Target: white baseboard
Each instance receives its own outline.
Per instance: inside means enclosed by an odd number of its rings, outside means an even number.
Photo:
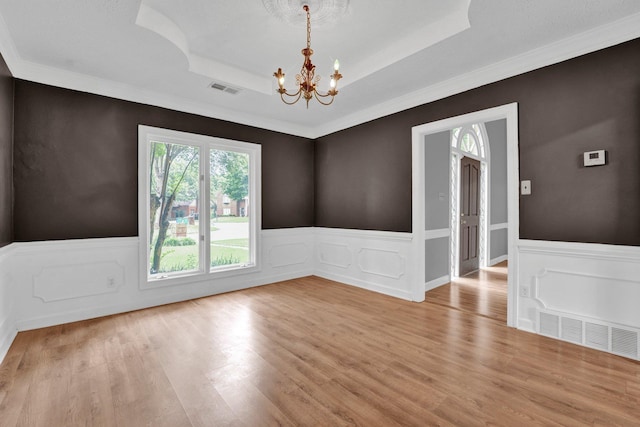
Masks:
[[[535,326],[534,322],[528,319],[524,319],[522,318],[518,320],[518,329],[521,330],[532,333],[536,333]]]
[[[508,259],[508,255],[506,254],[501,256],[500,256],[490,260],[489,265],[489,266],[493,266],[497,264],[507,260]]]
[[[425,284],[425,292],[427,292],[445,284],[450,282],[451,280],[449,275],[445,275],[427,282]]]
[[[315,276],[353,286],[363,289],[402,299],[411,301],[411,292],[398,289],[391,287],[386,287],[374,282],[356,279],[350,276],[324,272],[316,272]]]

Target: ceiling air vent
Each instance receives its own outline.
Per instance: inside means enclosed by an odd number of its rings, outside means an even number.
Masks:
[[[210,85],[211,88],[216,90],[219,91],[234,95],[240,92],[240,89],[236,88],[230,86],[215,82],[212,82]]]

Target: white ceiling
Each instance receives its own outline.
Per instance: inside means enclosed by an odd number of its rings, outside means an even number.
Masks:
[[[312,101],[307,111],[303,101],[293,106],[284,105],[275,91],[274,71],[281,66],[287,75],[286,86],[290,88],[302,63],[301,49],[306,45],[305,17],[299,0],[275,0],[295,12],[281,19],[268,12],[261,0],[186,0],[0,0],[0,50],[15,77],[185,111],[313,138],[407,108],[640,36],[640,0],[308,0],[311,7],[313,61],[322,79],[318,87],[325,89],[334,59],[340,59],[342,78],[335,102],[327,108]],[[344,7],[345,13],[331,21],[322,16],[330,4]],[[214,81],[242,90],[234,96],[208,86]]]

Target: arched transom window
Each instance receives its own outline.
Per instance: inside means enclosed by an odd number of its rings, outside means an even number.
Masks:
[[[452,147],[457,149],[464,153],[483,159],[486,157],[484,131],[482,124],[473,124],[453,129],[451,141]]]

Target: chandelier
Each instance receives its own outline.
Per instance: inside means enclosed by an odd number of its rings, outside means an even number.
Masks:
[[[304,4],[303,9],[306,13],[307,17],[307,45],[301,52],[305,59],[304,60],[300,73],[296,75],[296,81],[299,89],[294,93],[289,93],[284,87],[284,79],[285,75],[280,67],[274,74],[279,86],[278,91],[283,102],[289,105],[295,104],[302,98],[306,99],[307,109],[310,101],[314,96],[322,105],[330,105],[333,101],[336,94],[338,94],[337,86],[338,80],[343,77],[339,72],[339,62],[337,59],[334,64],[334,72],[331,77],[330,84],[330,88],[325,94],[321,93],[317,90],[316,86],[320,79],[320,76],[315,76],[315,65],[312,64],[311,59],[313,52],[310,46],[311,35],[309,6]]]

